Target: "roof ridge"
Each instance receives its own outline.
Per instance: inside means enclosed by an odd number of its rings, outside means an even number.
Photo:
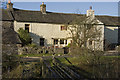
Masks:
[[[53,12],[45,11],[48,13],[59,14],[72,15],[84,15],[86,14],[81,14],[69,13],[63,13]],[[14,8],[15,11],[20,10],[20,11],[24,11],[37,12],[42,12],[40,11],[36,11],[30,10],[26,10]]]
[[[116,16],[104,15],[95,15],[97,18],[97,16],[100,17],[118,17],[120,16]]]

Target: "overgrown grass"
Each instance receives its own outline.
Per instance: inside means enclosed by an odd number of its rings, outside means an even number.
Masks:
[[[56,58],[62,63],[67,65],[71,65],[70,64],[65,58]]]
[[[79,59],[82,57],[72,57],[66,58],[73,64],[71,64],[66,60],[63,58],[58,58],[61,62],[62,63],[72,68],[78,72],[80,74],[82,74],[87,77],[92,78],[118,78],[120,71],[118,67],[120,66],[120,56],[102,56],[100,60],[100,64],[94,64],[96,65],[92,64],[93,65],[89,64],[83,64],[82,59]]]
[[[120,60],[120,56],[102,56],[105,58],[119,58]]]
[[[37,57],[48,56],[52,56],[52,54],[48,54],[42,53],[40,54],[23,54],[18,56],[23,57]]]

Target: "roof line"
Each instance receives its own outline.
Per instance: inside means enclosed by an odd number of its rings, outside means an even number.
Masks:
[[[73,15],[87,15],[85,14],[81,14],[69,13],[65,13],[53,12],[46,11],[47,13],[51,13],[60,14]],[[40,11],[28,10],[21,9],[13,8],[15,10],[27,11],[36,12],[42,12]],[[104,15],[96,15],[94,16],[98,16],[109,17],[120,17],[120,16],[116,16]]]

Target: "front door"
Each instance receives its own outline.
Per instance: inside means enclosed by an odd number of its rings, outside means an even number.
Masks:
[[[44,46],[44,38],[40,38],[40,46]]]

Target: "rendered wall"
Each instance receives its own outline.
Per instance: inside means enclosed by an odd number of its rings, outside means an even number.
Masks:
[[[20,22],[16,22],[15,20],[14,24],[15,26],[14,27],[14,31],[15,29],[16,33],[19,28],[23,28],[24,29],[25,28],[25,24],[30,24],[30,29],[29,27],[30,34],[33,39],[33,43],[37,43],[35,44],[39,45],[40,39],[41,38],[45,38],[45,46],[49,46],[53,45],[53,38],[59,39],[66,38],[70,37],[70,36],[69,32],[65,30],[61,31],[61,27],[62,23],[61,25],[59,24],[54,24],[40,23],[32,23]],[[71,39],[67,39],[67,44],[69,44]],[[65,45],[60,45],[63,46],[67,46]]]

